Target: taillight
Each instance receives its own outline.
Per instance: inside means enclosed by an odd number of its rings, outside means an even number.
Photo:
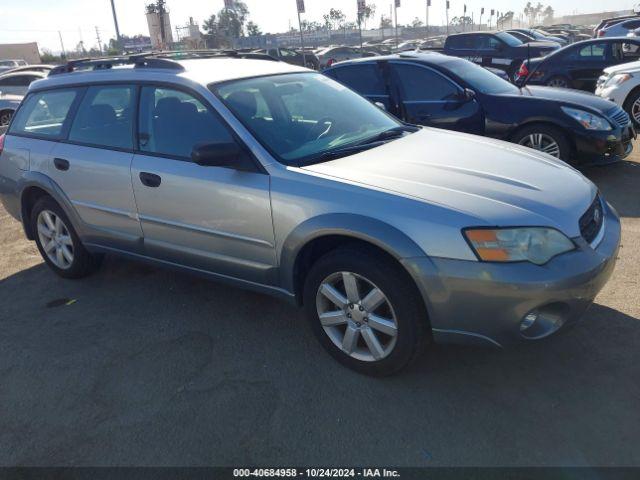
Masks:
[[[336,60],[332,58],[333,59],[329,59],[327,63],[327,67],[331,67],[336,61]]]
[[[3,148],[4,150],[5,138],[6,137],[3,133],[3,135],[0,135],[0,154],[2,154]]]
[[[598,33],[598,37],[604,37],[605,35],[605,31],[603,30],[599,30]]]
[[[518,73],[518,76],[521,77],[525,77],[529,75],[529,71],[527,65],[524,63],[523,62]]]

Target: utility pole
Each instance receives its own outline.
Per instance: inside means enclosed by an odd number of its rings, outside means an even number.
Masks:
[[[431,4],[431,0],[426,0],[426,39],[430,38],[429,37],[429,11]]]
[[[395,32],[395,38],[396,48],[400,47],[399,46],[398,26],[397,15],[397,9],[400,3],[400,0],[395,0],[394,5],[394,12]]]
[[[103,51],[101,38],[98,26],[95,26],[96,35],[97,43],[98,41],[98,46],[101,56],[103,53]]]
[[[297,0],[297,9],[299,25],[300,37],[301,47],[303,58],[303,66],[306,67],[306,56],[304,48],[304,38],[301,20],[301,13],[305,12],[304,0]]]
[[[116,33],[116,37],[119,50],[120,49],[122,49],[121,38],[117,17],[115,5],[114,0],[111,0],[111,4],[114,23]]]
[[[59,35],[60,42],[61,46],[61,54],[62,58],[66,58],[66,53],[62,37],[61,32],[62,31],[58,31]]]
[[[449,12],[450,4],[449,0],[447,0],[446,3],[446,32],[448,36],[449,34]]]

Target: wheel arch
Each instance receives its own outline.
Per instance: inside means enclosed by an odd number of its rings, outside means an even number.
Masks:
[[[402,258],[425,257],[425,252],[405,234],[396,228],[384,222],[368,217],[349,214],[336,214],[334,215],[324,215],[307,220],[291,232],[283,244],[280,255],[281,286],[294,294],[298,303],[302,304],[301,295],[306,273],[315,260],[333,249],[349,244],[358,244],[376,251],[398,262],[409,275],[414,278],[401,262]]]
[[[566,126],[559,122],[552,119],[532,119],[522,124],[521,124],[509,134],[508,139],[514,144],[519,134],[526,129],[536,126],[550,127],[559,130],[564,137],[571,149],[571,154],[572,158],[576,154],[577,147],[572,135],[569,134]]]
[[[631,117],[631,115],[629,111],[628,112],[629,103],[633,98],[633,96],[640,93],[640,84],[639,84],[630,91],[625,98],[625,99],[623,103],[623,109],[629,113]]]
[[[78,228],[81,224],[79,217],[76,211],[69,200],[57,184],[47,176],[38,172],[28,172],[21,180],[19,185],[20,199],[21,218],[25,234],[30,241],[35,239],[34,233],[31,228],[30,222],[32,210],[38,200],[44,196],[48,196],[58,203],[72,223],[72,225],[80,235]]]

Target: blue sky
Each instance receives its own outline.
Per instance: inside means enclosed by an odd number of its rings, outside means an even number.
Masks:
[[[0,43],[36,41],[43,47],[56,51],[61,49],[57,31],[62,33],[65,48],[72,49],[82,37],[87,47],[97,44],[95,26],[99,28],[103,40],[115,36],[109,0],[1,0],[0,5]],[[263,31],[282,31],[287,29],[290,21],[294,26],[297,22],[295,0],[245,0],[251,12],[251,19],[260,25]],[[224,6],[223,0],[167,0],[173,26],[186,24],[191,15],[198,24]],[[555,0],[541,3],[549,4],[560,14],[599,12],[604,9],[610,10],[631,9],[635,2],[620,0]],[[125,34],[148,33],[143,11],[148,0],[116,0],[121,30]],[[519,14],[526,4],[526,0],[451,0],[451,16],[461,15],[464,2],[468,7],[468,12],[474,11],[478,16],[481,7],[503,11],[512,10]],[[305,0],[307,12],[303,17],[312,20],[318,20],[331,8],[339,8],[350,18],[356,18],[356,0]],[[408,23],[417,16],[424,21],[427,0],[402,0],[402,6],[398,11],[398,23]],[[437,24],[444,23],[445,0],[432,0],[431,22]],[[378,13],[388,14],[391,0],[367,0],[372,4],[376,4]]]

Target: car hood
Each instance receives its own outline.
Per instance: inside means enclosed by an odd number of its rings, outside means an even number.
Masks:
[[[593,109],[603,113],[607,113],[616,107],[612,102],[587,92],[577,90],[561,88],[555,88],[543,86],[526,86],[520,89],[522,96],[526,96],[553,101],[564,104],[572,104],[578,107],[585,107]]]
[[[605,74],[611,75],[617,73],[631,73],[640,72],[640,61],[635,61],[637,62],[632,62],[614,66],[606,68],[604,71]]]
[[[596,187],[580,173],[562,162],[551,157],[513,144],[471,135],[429,128],[423,128],[418,132],[370,150],[332,161],[303,167],[303,171],[362,186],[392,193],[458,212],[464,215],[464,222],[472,217],[477,226],[544,226],[556,228],[572,238],[580,235],[578,221],[591,204],[596,194]]]

